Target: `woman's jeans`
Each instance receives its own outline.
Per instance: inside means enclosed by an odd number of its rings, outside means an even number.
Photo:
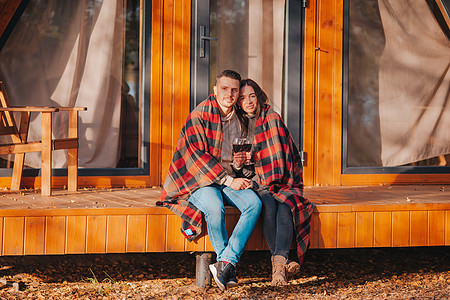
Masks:
[[[217,261],[226,261],[236,265],[239,260],[242,253],[250,236],[253,231],[260,214],[262,205],[260,200],[255,192],[249,189],[243,190],[235,190],[227,186],[214,184],[199,189],[192,194],[188,200],[200,210],[204,213],[208,231],[209,238],[217,255]],[[239,220],[234,229],[229,239],[225,224],[225,212],[224,203],[231,205],[239,209],[241,213]]]
[[[288,258],[293,236],[293,221],[291,209],[287,204],[279,202],[273,198],[273,197],[268,191],[263,191],[259,193],[263,205],[262,212],[263,231],[272,256],[279,255]]]

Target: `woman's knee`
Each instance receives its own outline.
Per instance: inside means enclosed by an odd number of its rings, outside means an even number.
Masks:
[[[263,215],[266,215],[271,216],[276,214],[277,212],[277,203],[276,201],[271,195],[267,194],[261,194],[260,197],[262,204],[262,209]]]

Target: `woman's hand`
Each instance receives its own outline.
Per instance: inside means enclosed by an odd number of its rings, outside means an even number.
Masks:
[[[230,187],[235,190],[240,190],[247,189],[252,187],[252,183],[250,179],[244,178],[234,178],[232,182]]]
[[[245,163],[247,159],[246,152],[235,152],[233,156],[233,163],[235,167],[240,168],[241,168],[244,163]]]
[[[245,164],[250,164],[250,163],[252,159],[252,152],[245,152],[246,155]]]

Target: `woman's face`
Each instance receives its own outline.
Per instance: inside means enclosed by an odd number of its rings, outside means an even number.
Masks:
[[[257,97],[254,91],[253,87],[247,85],[245,86],[244,86],[240,89],[238,101],[243,110],[248,114],[254,114],[257,109],[257,103],[258,105]]]

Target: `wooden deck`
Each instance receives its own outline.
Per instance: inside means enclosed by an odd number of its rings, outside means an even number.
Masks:
[[[17,193],[2,191],[0,199],[0,241],[1,255],[21,255],[109,253],[185,251],[213,251],[207,235],[196,244],[187,242],[179,231],[181,219],[165,208],[154,206],[161,190],[154,188],[140,189],[83,189],[75,193],[55,189],[53,197],[42,197],[39,191],[24,191]],[[410,186],[344,187],[305,187],[305,196],[317,205],[312,218],[311,248],[389,247],[450,245],[450,185],[438,185]],[[255,230],[247,246],[249,250],[267,250],[260,223]],[[230,232],[238,220],[239,214],[237,209],[229,208],[226,221],[227,228]]]

